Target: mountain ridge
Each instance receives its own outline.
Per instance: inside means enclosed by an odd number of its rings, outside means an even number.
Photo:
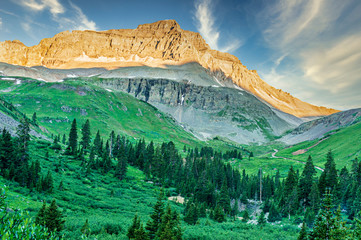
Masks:
[[[255,70],[248,70],[238,58],[228,53],[224,53],[211,49],[199,33],[183,30],[175,20],[165,20],[153,23],[140,25],[135,29],[127,29],[109,30],[100,32],[87,30],[83,31],[76,30],[71,32],[67,31],[56,34],[53,38],[43,38],[39,44],[31,47],[24,46],[19,40],[0,42],[0,62],[30,67],[39,65],[51,68],[65,69],[82,67],[86,68],[103,67],[110,69],[127,66],[136,66],[145,65],[153,67],[163,67],[167,65],[179,65],[190,62],[197,62],[205,68],[213,72],[223,72],[226,77],[231,79],[236,85],[250,92],[264,100],[279,110],[299,117],[318,116],[328,115],[339,111],[337,110],[316,106],[304,102],[279,89],[274,88],[262,80]]]

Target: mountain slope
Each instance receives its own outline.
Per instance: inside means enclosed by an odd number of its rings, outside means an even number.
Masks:
[[[256,95],[276,108],[299,117],[328,115],[337,112],[337,110],[319,107],[303,102],[287,93],[273,87],[262,81],[256,71],[249,70],[233,55],[210,49],[199,33],[182,30],[174,20],[167,20],[141,25],[136,29],[124,29],[103,31],[99,32],[93,31],[84,31],[62,32],[51,38],[44,39],[37,45],[28,48],[18,40],[0,42],[0,62],[3,62],[25,66],[43,66],[51,68],[104,67],[110,69],[118,67],[146,65],[154,67],[163,66],[167,64],[176,65],[192,62],[197,62],[214,73],[221,72],[240,87]]]
[[[281,138],[280,141],[284,142],[288,144],[294,144],[309,140],[313,140],[319,138],[323,136],[327,133],[331,131],[350,126],[357,123],[361,121],[361,108],[357,109],[353,109],[337,113],[321,118],[307,122],[302,124],[296,128],[291,132]]]

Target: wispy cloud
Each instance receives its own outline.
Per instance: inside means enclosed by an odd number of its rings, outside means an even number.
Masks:
[[[0,30],[2,27],[2,18],[0,16]]]
[[[197,22],[197,28],[201,35],[205,38],[206,42],[210,45],[211,48],[224,52],[232,52],[238,49],[241,45],[241,41],[238,39],[232,39],[232,42],[222,44],[222,46],[219,45],[220,32],[217,26],[215,25],[216,19],[213,12],[213,4],[212,0],[197,0],[195,3],[195,18]]]
[[[274,66],[264,76],[267,81],[271,83],[277,82],[281,85],[289,85],[285,90],[299,89],[300,92],[315,91],[311,101],[320,102],[323,98],[325,106],[332,99],[336,106],[334,93],[340,96],[346,91],[361,103],[361,99],[358,90],[361,83],[361,35],[361,17],[359,13],[361,6],[361,1],[346,0],[342,1],[334,0],[307,0],[299,1],[277,0],[263,10],[258,17],[260,26],[266,43],[279,57],[275,59]],[[301,70],[301,76],[292,80],[284,81],[289,78],[280,79],[279,75],[286,75],[296,69]],[[282,55],[292,59],[292,64],[282,65]],[[340,103],[346,99],[345,94],[343,99],[337,99]],[[300,97],[296,91],[291,92]],[[278,72],[280,67],[282,70],[282,74]]]
[[[38,11],[42,11],[46,9],[50,9],[48,10],[55,16],[57,15],[65,12],[65,9],[61,3],[57,0],[20,0],[19,3],[21,5],[30,10],[38,12]]]
[[[52,17],[52,20],[58,23],[60,30],[98,30],[95,22],[88,19],[88,17],[83,13],[82,9],[70,1],[69,2],[69,8],[67,8],[57,0],[21,0],[17,3],[26,9],[34,12],[49,11]],[[31,26],[28,21],[22,23],[23,29],[28,32],[32,31],[31,30]]]

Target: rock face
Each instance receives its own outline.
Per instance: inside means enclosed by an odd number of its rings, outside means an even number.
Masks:
[[[170,114],[180,123],[186,128],[202,139],[211,138],[219,136],[227,138],[239,143],[266,142],[288,130],[292,129],[301,123],[294,124],[279,116],[274,112],[273,108],[265,104],[253,95],[245,91],[241,91],[238,89],[213,86],[201,86],[192,84],[187,81],[179,82],[167,79],[121,78],[114,78],[110,79],[102,79],[94,80],[91,82],[108,90],[122,91],[126,92],[143,101],[147,102],[161,110]]]
[[[302,124],[296,128],[291,132],[281,138],[280,140],[288,144],[294,144],[308,140],[316,139],[322,137],[326,134],[331,131],[350,126],[357,123],[361,121],[361,108],[353,109],[337,113],[317,119],[312,121],[306,122]]]
[[[136,29],[124,29],[103,31],[99,32],[93,31],[67,31],[59,33],[52,38],[43,39],[38,45],[28,47],[19,41],[6,41],[0,43],[0,62],[25,66],[42,66],[61,69],[102,67],[110,69],[127,66],[138,66],[145,65],[153,67],[161,67],[167,65],[178,65],[191,62],[196,62],[213,72],[223,72],[225,76],[231,79],[235,84],[259,97],[278,109],[290,114],[300,117],[328,115],[337,112],[337,110],[311,105],[291,96],[291,95],[273,87],[264,82],[254,70],[249,70],[242,64],[238,58],[230,54],[212,50],[206,43],[199,33],[182,30],[175,20],[167,20],[141,25]]]

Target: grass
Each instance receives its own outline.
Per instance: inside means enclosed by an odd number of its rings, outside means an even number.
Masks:
[[[360,158],[361,150],[361,123],[358,123],[351,126],[338,130],[327,136],[328,138],[322,142],[305,153],[299,155],[293,156],[292,153],[296,151],[301,149],[305,149],[312,146],[320,140],[316,140],[308,141],[284,149],[280,151],[277,155],[291,158],[303,161],[307,160],[308,155],[311,155],[313,159],[315,165],[323,167],[326,161],[326,155],[329,150],[332,150],[338,170],[345,166],[349,169],[351,169],[352,161],[356,158]]]

